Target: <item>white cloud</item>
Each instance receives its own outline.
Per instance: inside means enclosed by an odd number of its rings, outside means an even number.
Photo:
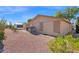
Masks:
[[[22,12],[26,10],[29,10],[24,7],[22,7],[18,6],[20,7],[16,7],[12,6],[14,7],[10,6],[12,7],[0,7],[0,12],[1,16],[3,14],[12,14],[18,12]]]

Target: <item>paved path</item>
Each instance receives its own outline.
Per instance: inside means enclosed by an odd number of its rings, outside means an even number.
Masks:
[[[35,53],[39,52],[37,53],[41,52],[45,53],[43,52],[48,52],[48,48],[47,43],[50,39],[55,39],[53,37],[42,35],[33,35],[26,31],[27,32],[21,31],[16,32],[16,33],[8,29],[6,29],[5,32],[5,36],[7,36],[6,40],[4,40],[4,45],[5,45],[3,53],[26,53],[24,52],[31,53]]]

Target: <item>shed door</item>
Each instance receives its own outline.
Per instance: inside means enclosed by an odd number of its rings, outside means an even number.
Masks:
[[[44,23],[43,24],[43,33],[46,34],[52,35],[53,33],[53,22],[46,22]]]
[[[54,32],[56,33],[60,33],[60,21],[55,21],[53,22],[54,28]]]

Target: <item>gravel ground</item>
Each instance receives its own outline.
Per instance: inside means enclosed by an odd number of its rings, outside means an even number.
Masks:
[[[42,35],[33,35],[30,33],[26,31],[23,31],[19,30],[16,32],[11,31],[10,29],[6,29],[5,32],[6,40],[4,40],[4,49],[3,53],[47,53],[48,52],[48,48],[47,43],[49,40],[54,39],[54,37]]]

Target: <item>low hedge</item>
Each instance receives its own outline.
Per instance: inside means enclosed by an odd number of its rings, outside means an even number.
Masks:
[[[50,40],[48,43],[49,50],[52,52],[58,53],[61,52],[62,53],[63,52],[67,53],[65,52],[79,52],[79,38],[73,38],[72,35],[67,35],[63,37],[61,36],[56,37],[56,39]]]

